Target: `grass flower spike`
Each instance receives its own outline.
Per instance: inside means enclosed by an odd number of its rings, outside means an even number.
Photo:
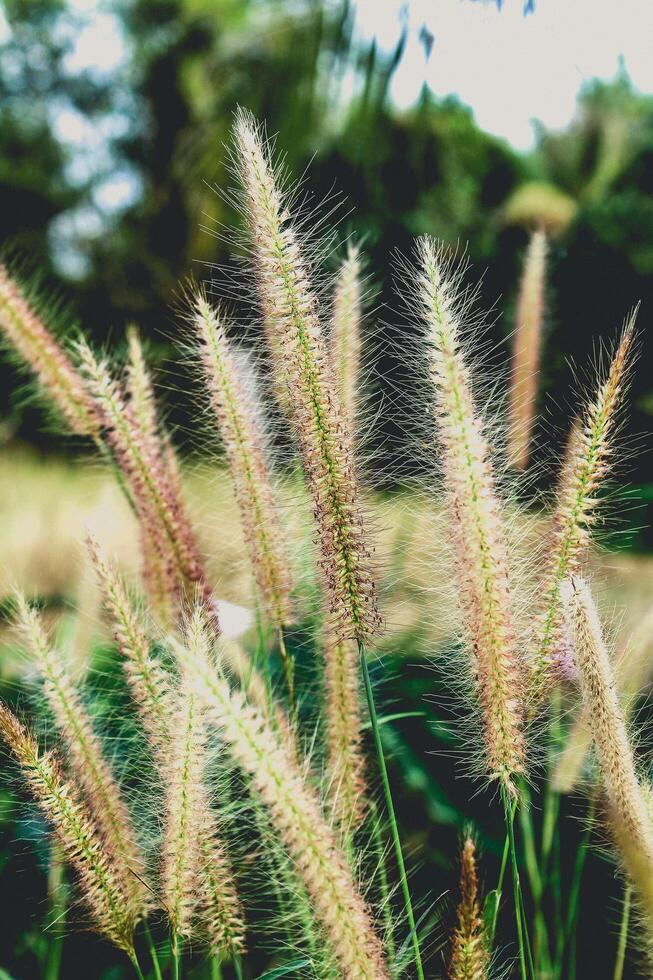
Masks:
[[[463,349],[456,283],[450,276],[440,248],[428,237],[419,241],[416,294],[426,330],[427,355],[436,408],[439,439],[443,458],[444,480],[452,515],[464,623],[475,657],[474,671],[483,721],[487,767],[490,775],[513,792],[515,775],[524,771],[524,683],[522,666],[518,656],[509,585],[506,545],[501,504],[497,495],[484,424],[472,400],[470,382]]]
[[[245,213],[248,221],[261,302],[265,317],[279,343],[270,353],[284,356],[277,369],[284,372],[289,397],[291,419],[313,501],[321,557],[320,562],[325,580],[331,615],[338,638],[365,641],[378,629],[379,619],[375,587],[354,469],[351,436],[339,404],[317,310],[317,301],[309,281],[309,271],[301,254],[297,230],[276,181],[269,157],[252,116],[241,111],[236,118],[235,132],[238,167],[244,190]]]
[[[210,601],[211,591],[206,582],[204,570],[180,500],[170,492],[170,485],[161,453],[152,451],[151,431],[145,438],[141,424],[134,416],[125,400],[118,384],[113,378],[106,363],[97,359],[87,344],[81,342],[78,347],[81,368],[101,419],[105,437],[116,463],[124,477],[130,492],[130,496],[142,526],[153,535],[154,544],[170,576],[174,575],[178,590],[182,595],[201,583],[206,602]]]
[[[89,811],[81,800],[74,786],[64,777],[61,765],[54,752],[40,753],[34,737],[4,705],[0,704],[0,736],[16,757],[30,790],[48,821],[52,824],[58,840],[77,874],[80,887],[96,928],[134,960],[133,934],[136,920],[128,896],[123,890],[120,877],[115,874],[112,859]]]
[[[563,591],[565,611],[573,638],[584,708],[593,737],[601,779],[607,797],[609,822],[627,872],[637,892],[646,920],[649,939],[653,944],[653,823],[649,798],[638,777],[633,750],[627,731],[625,719],[618,700],[610,659],[606,648],[598,615],[590,590],[582,579],[578,575],[565,584]]]
[[[0,265],[0,332],[34,374],[72,430],[78,435],[97,436],[99,425],[94,406],[74,365],[28,302],[24,293],[12,278],[4,265]]]
[[[279,629],[292,621],[291,584],[288,558],[284,553],[280,522],[275,502],[271,476],[257,428],[255,408],[240,377],[234,353],[228,340],[221,316],[209,304],[204,296],[200,294],[195,299],[193,319],[205,380],[224,445],[259,594],[271,622]]]
[[[358,392],[361,354],[361,263],[359,249],[350,244],[347,254],[338,271],[334,289],[330,344],[333,370],[338,386],[343,414],[350,432],[356,432]]]
[[[199,886],[198,874],[201,855],[201,835],[204,830],[201,817],[204,807],[204,794],[202,785],[207,733],[203,708],[195,692],[188,683],[184,682],[178,697],[177,708],[171,719],[170,731],[171,739],[166,769],[165,831],[163,849],[162,891],[164,904],[170,921],[173,944],[191,935],[193,914],[195,909]]]
[[[128,595],[123,581],[107,560],[94,539],[89,537],[86,542],[100,583],[105,605],[110,615],[117,645],[124,658],[124,668],[135,702],[139,709],[144,730],[147,734],[155,757],[163,761],[169,745],[169,728],[174,696],[171,680],[165,670],[151,656],[149,638]]]
[[[328,759],[330,783],[329,789],[334,811],[340,824],[347,829],[354,829],[365,813],[365,759],[362,746],[361,726],[362,722],[357,649],[353,641],[335,640],[327,628],[324,641]]]
[[[509,435],[508,454],[511,462],[517,469],[524,470],[528,463],[533,426],[535,418],[538,387],[538,375],[542,343],[542,327],[546,270],[547,239],[544,231],[532,232],[526,255],[518,299],[509,410]]]
[[[558,491],[546,564],[538,592],[541,597],[532,642],[534,653],[531,683],[535,697],[540,699],[564,668],[565,631],[560,590],[562,582],[579,571],[581,558],[597,515],[598,491],[610,468],[617,411],[622,397],[634,339],[635,312],[628,319],[613,357],[608,374],[587,409],[581,425],[573,429]]]
[[[476,866],[476,850],[473,838],[467,834],[463,843],[460,862],[460,899],[457,909],[457,924],[453,934],[449,973],[450,980],[484,980],[488,977],[489,957],[479,900],[478,880]]]
[[[104,846],[135,916],[139,917],[146,914],[149,894],[143,883],[144,865],[143,857],[137,842],[128,810],[122,798],[120,787],[104,757],[102,747],[76,690],[64,667],[60,657],[48,640],[36,611],[29,607],[24,597],[18,593],[16,600],[18,613],[17,623],[21,633],[44,681],[44,692],[57,725],[65,741],[68,751],[67,755],[103,838]]]

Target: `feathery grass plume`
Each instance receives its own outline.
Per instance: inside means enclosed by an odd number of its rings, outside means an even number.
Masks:
[[[157,549],[169,572],[170,578],[174,575],[180,595],[199,584],[206,602],[210,603],[211,593],[182,503],[178,496],[171,492],[161,453],[152,451],[118,385],[112,376],[106,362],[99,361],[85,342],[78,342],[77,349],[82,371],[102,422],[105,437],[117,464],[128,485],[133,503],[142,526],[152,534]]]
[[[171,738],[166,768],[165,795],[165,826],[162,853],[162,900],[168,914],[174,945],[179,938],[188,938],[192,931],[192,920],[196,905],[199,887],[199,868],[201,856],[201,835],[204,829],[201,817],[204,812],[204,795],[202,786],[207,734],[205,714],[194,687],[183,678],[176,708],[170,723]]]
[[[433,388],[444,471],[444,484],[450,503],[456,549],[464,625],[475,655],[474,673],[483,720],[487,767],[492,777],[514,793],[513,776],[524,771],[524,677],[517,649],[509,583],[504,516],[496,488],[484,422],[473,402],[461,331],[460,302],[456,278],[452,276],[442,250],[431,238],[423,237],[418,244],[419,267],[416,273],[416,295],[424,323],[430,379]]]
[[[72,430],[75,434],[96,437],[99,431],[99,424],[93,403],[73,363],[29,303],[24,292],[10,275],[5,265],[0,264],[0,332],[34,374]]]
[[[301,254],[298,233],[280,189],[258,127],[250,113],[238,111],[235,124],[235,140],[239,172],[244,189],[244,208],[249,227],[260,296],[265,316],[279,343],[270,353],[283,357],[276,370],[284,372],[290,400],[290,417],[313,501],[320,551],[320,561],[336,636],[365,642],[379,628],[380,616],[354,467],[351,435],[340,407],[318,317],[316,297],[309,282],[309,270]]]
[[[475,843],[471,835],[467,834],[462,845],[460,861],[460,899],[457,909],[457,923],[453,933],[449,969],[450,980],[484,980],[488,975],[489,955],[479,901],[478,880],[476,866],[476,852]]]
[[[61,764],[55,752],[40,752],[35,738],[5,705],[0,703],[0,735],[15,756],[32,794],[50,823],[68,859],[76,871],[83,896],[97,929],[134,960],[133,934],[136,921],[132,904],[123,889],[122,874],[116,874],[112,855],[108,850],[91,813],[81,800],[74,784],[64,777]]]
[[[531,669],[531,687],[536,701],[541,699],[564,671],[564,652],[567,644],[560,592],[561,583],[579,571],[581,559],[597,517],[598,491],[610,469],[618,410],[622,397],[634,342],[636,309],[627,319],[607,375],[584,412],[582,424],[574,427],[569,443],[568,454],[563,466],[552,523],[551,539],[547,554],[546,564],[538,591],[540,597],[531,646],[534,653]]]
[[[126,371],[126,393],[128,397],[128,409],[133,423],[138,431],[145,455],[148,460],[155,460],[161,465],[163,455],[154,393],[150,376],[147,369],[138,331],[135,325],[130,325],[127,332],[129,356]],[[143,557],[143,578],[150,606],[162,626],[171,626],[175,617],[177,583],[174,571],[152,532],[148,522],[140,521],[140,529]],[[159,471],[156,477],[162,477]]]
[[[650,680],[652,671],[651,656],[653,645],[653,607],[640,620],[624,651],[617,660],[614,667],[619,699],[627,720],[631,715],[638,695]],[[561,793],[571,793],[577,784],[586,758],[591,745],[591,733],[585,713],[581,710],[576,717],[567,737],[565,746],[557,761],[552,778],[554,788]]]
[[[609,821],[626,870],[631,879],[646,918],[649,938],[653,943],[653,825],[648,796],[638,778],[633,749],[627,730],[626,721],[618,700],[612,668],[604,640],[598,614],[588,585],[579,575],[565,582],[562,592],[565,612],[573,638],[584,708],[592,734],[601,780],[607,797]]]
[[[357,400],[361,353],[361,263],[359,249],[350,243],[346,256],[341,264],[335,281],[331,322],[330,350],[331,360],[339,391],[343,415],[350,431],[355,433],[357,421]]]
[[[334,814],[341,826],[351,831],[360,823],[365,811],[365,761],[361,741],[361,706],[359,686],[358,649],[352,640],[335,640],[327,628],[324,635],[327,739],[328,752],[329,792]]]
[[[374,930],[369,910],[358,891],[331,829],[324,818],[319,801],[299,768],[291,751],[258,711],[247,703],[242,692],[231,690],[227,682],[198,646],[188,646],[176,648],[184,669],[192,677],[234,759],[251,777],[254,788],[269,811],[280,836],[293,859],[314,905],[314,911],[338,960],[342,976],[348,980],[380,980],[388,975],[381,944]]]
[[[207,302],[201,291],[194,299],[193,320],[205,381],[224,446],[255,578],[263,605],[272,623],[280,629],[292,621],[291,584],[288,558],[284,553],[281,528],[271,476],[258,430],[255,411],[239,373],[234,353],[228,340],[222,315]]]
[[[205,939],[213,956],[241,954],[245,949],[245,923],[229,859],[219,838],[208,800],[204,800],[203,810],[204,826],[200,834],[200,862],[198,870],[199,889],[197,911],[200,935]]]
[[[531,234],[524,264],[518,300],[509,409],[508,455],[511,462],[517,469],[524,470],[528,463],[532,433],[535,418],[538,387],[538,378],[542,341],[542,327],[546,270],[547,239],[544,231],[538,230]]]
[[[144,863],[128,810],[122,798],[120,787],[104,757],[103,750],[89,717],[58,653],[49,641],[37,612],[29,606],[24,596],[17,592],[15,599],[17,610],[16,623],[44,681],[44,693],[67,748],[67,758],[83,791],[113,865],[115,875],[119,880],[135,917],[141,917],[147,913],[149,892],[143,883]]]
[[[102,590],[105,605],[111,617],[116,643],[124,659],[124,668],[134,700],[139,710],[143,726],[154,754],[159,762],[166,760],[169,743],[169,732],[174,694],[170,678],[164,669],[151,656],[149,638],[129,597],[123,581],[104,555],[95,539],[89,534],[87,544]]]

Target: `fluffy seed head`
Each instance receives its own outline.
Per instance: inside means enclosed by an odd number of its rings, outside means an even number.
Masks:
[[[58,840],[77,875],[80,888],[96,928],[117,946],[134,957],[133,936],[136,920],[129,897],[123,890],[121,876],[116,874],[112,856],[108,851],[92,815],[80,798],[75,786],[64,777],[59,759],[54,752],[40,753],[34,737],[18,720],[6,706],[0,703],[0,736],[15,755],[30,791],[47,819],[51,824]]]
[[[201,842],[202,818],[205,811],[202,785],[207,733],[203,707],[191,686],[184,682],[170,725],[171,738],[166,769],[165,798],[165,825],[162,868],[162,896],[174,937],[189,937],[192,930],[192,920],[200,888],[199,869],[202,852]]]
[[[169,447],[154,439],[149,425],[143,430],[142,421],[125,398],[106,363],[97,359],[87,344],[80,341],[78,351],[81,368],[102,423],[104,437],[129,489],[131,499],[143,529],[151,538],[153,549],[160,559],[167,581],[175,581],[175,593],[181,596],[201,585],[206,602],[210,603],[211,594],[182,500],[173,481],[176,475],[171,471]]]
[[[329,779],[329,791],[334,813],[340,825],[347,829],[353,829],[360,823],[365,811],[365,760],[361,743],[361,710],[359,682],[358,650],[354,641],[339,641],[332,638],[331,633],[327,630],[324,641],[327,734]]]
[[[625,716],[629,720],[634,706],[636,697],[651,678],[651,655],[653,644],[653,607],[640,620],[623,653],[617,659],[614,666],[617,688]],[[561,793],[569,793],[573,791],[580,777],[584,762],[591,746],[592,737],[585,712],[580,710],[570,731],[563,750],[557,762],[553,777],[554,788]]]
[[[0,331],[11,346],[35,375],[73,432],[80,435],[95,436],[99,433],[99,425],[92,401],[86,390],[83,382],[70,359],[29,304],[23,293],[4,265],[0,265]]]
[[[359,382],[361,351],[361,264],[359,249],[350,243],[346,257],[339,267],[334,289],[331,329],[331,360],[339,391],[343,415],[350,431],[355,433],[357,421],[357,393]]]
[[[364,641],[379,627],[379,614],[368,546],[354,469],[351,435],[340,407],[318,317],[316,298],[309,281],[309,272],[302,257],[296,228],[276,183],[268,154],[252,116],[240,111],[235,124],[236,153],[243,188],[259,292],[266,319],[277,340],[269,353],[278,360],[277,370],[284,378],[289,397],[291,422],[312,497],[322,568],[333,622],[339,639],[352,638]]]
[[[564,670],[566,640],[560,588],[563,581],[579,571],[582,556],[597,518],[598,492],[609,471],[613,454],[613,440],[616,424],[616,414],[623,394],[634,341],[635,311],[627,320],[619,343],[613,356],[608,374],[585,411],[582,423],[573,428],[558,490],[546,563],[538,592],[540,598],[531,645],[534,652],[531,683],[535,697],[540,700]]]
[[[460,860],[460,899],[457,909],[457,923],[453,934],[449,970],[450,980],[485,980],[488,975],[489,956],[479,901],[478,879],[476,867],[475,844],[471,836],[467,835],[463,843]]]
[[[538,383],[538,374],[541,355],[547,244],[545,232],[541,231],[532,232],[527,251],[519,290],[513,358],[513,369],[510,393],[508,454],[511,462],[517,469],[525,470],[528,462],[533,425],[535,420]]]
[[[259,434],[254,406],[240,377],[236,360],[219,314],[200,293],[196,298],[193,320],[206,384],[224,445],[255,577],[261,599],[273,624],[280,628],[292,621],[291,584],[288,559],[282,545],[282,533],[271,476]]]
[[[513,621],[503,512],[496,488],[484,423],[473,402],[463,347],[455,281],[451,279],[441,250],[431,238],[424,238],[419,241],[416,297],[425,328],[429,374],[434,396],[438,436],[443,459],[445,487],[450,506],[464,622],[475,659],[473,666],[483,720],[487,765],[490,775],[513,792],[513,777],[524,770],[524,686]]]
[[[110,564],[95,539],[89,536],[87,542],[92,562],[99,580],[105,605],[110,616],[117,646],[124,658],[124,669],[135,702],[138,707],[143,726],[156,759],[163,763],[168,748],[170,719],[174,697],[170,678],[162,667],[151,656],[149,639],[137,611],[129,597],[124,583],[114,567]]]
[[[565,583],[563,598],[566,614],[573,639],[584,705],[595,745],[603,782],[612,804],[622,817],[628,829],[643,841],[650,835],[647,815],[635,769],[634,754],[628,735],[624,716],[618,701],[612,668],[605,644],[597,611],[589,588],[579,575]],[[650,844],[653,858],[653,837]]]
[[[627,871],[646,908],[650,934],[653,938],[653,824],[648,800],[637,775],[633,750],[615,688],[615,682],[598,615],[589,587],[578,575],[565,584],[563,595],[565,610],[573,637],[585,713],[592,733],[601,778],[607,798],[610,824]]]

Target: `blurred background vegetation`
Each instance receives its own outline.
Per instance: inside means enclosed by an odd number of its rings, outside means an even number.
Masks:
[[[566,131],[550,132],[538,125],[534,150],[523,155],[477,127],[472,112],[453,97],[438,99],[425,87],[413,108],[398,112],[389,96],[390,82],[404,54],[407,32],[398,25],[395,50],[389,52],[356,34],[354,5],[336,0],[114,0],[94,12],[98,64],[79,63],[78,40],[90,23],[83,4],[56,0],[6,0],[4,41],[0,50],[0,217],[3,241],[60,296],[71,316],[98,340],[118,343],[128,321],[138,321],[161,364],[172,354],[175,290],[191,271],[200,278],[210,273],[209,264],[231,262],[219,229],[238,220],[216,188],[230,185],[226,147],[234,107],[242,103],[266,121],[294,176],[310,170],[304,186],[315,203],[335,192],[342,197],[340,239],[352,232],[363,239],[378,293],[376,321],[398,321],[392,281],[393,252],[407,252],[415,235],[423,232],[466,245],[477,277],[485,271],[481,303],[503,314],[492,327],[492,339],[510,336],[520,260],[530,226],[543,221],[553,233],[548,325],[542,385],[548,427],[562,438],[572,409],[568,395],[573,365],[586,366],[602,340],[613,337],[626,311],[637,300],[644,302],[640,322],[646,334],[653,296],[653,98],[635,92],[624,71],[612,82],[588,82],[582,90],[576,118]],[[39,411],[16,392],[16,379],[3,364],[0,393],[3,441],[55,446]],[[653,462],[649,453],[630,453],[629,474],[636,491],[620,525],[632,546],[650,547],[653,537],[639,528],[652,522]],[[629,446],[649,429],[653,403],[650,369],[653,347],[645,342],[633,394]],[[402,446],[389,411],[381,413],[379,434],[385,448],[384,465],[393,471]],[[426,24],[420,34],[425,58],[438,56]],[[175,398],[175,421],[188,422],[188,405]],[[382,369],[391,379],[399,369],[388,352]],[[523,15],[537,17],[537,6],[527,5]]]

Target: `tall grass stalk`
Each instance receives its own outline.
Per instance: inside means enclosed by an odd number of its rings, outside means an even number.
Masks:
[[[222,438],[260,599],[271,622],[280,631],[293,620],[289,561],[283,546],[283,536],[272,479],[261,436],[261,423],[255,406],[237,364],[235,353],[228,339],[222,316],[207,301],[201,292],[194,297],[192,320],[212,410]],[[287,658],[283,662],[288,674],[291,670]],[[288,684],[292,688],[292,677],[287,676]]]
[[[569,669],[560,587],[565,580],[579,571],[581,558],[596,520],[600,489],[611,467],[613,456],[613,438],[616,430],[617,413],[624,391],[634,343],[636,309],[627,319],[607,374],[584,412],[581,424],[574,429],[563,469],[552,522],[551,538],[538,592],[540,596],[531,646],[534,651],[531,681],[534,697],[541,699]]]
[[[519,656],[512,606],[503,513],[496,486],[484,422],[473,403],[461,321],[459,283],[443,250],[431,238],[419,240],[413,292],[423,326],[439,445],[443,459],[444,483],[456,545],[460,601],[467,638],[474,653],[473,673],[483,726],[487,773],[512,795],[516,793],[515,780],[525,769],[524,717],[525,699],[523,668]]]
[[[508,420],[508,456],[513,466],[520,470],[525,470],[528,464],[537,403],[539,365],[541,356],[547,245],[546,233],[539,229],[531,234],[525,258],[518,299]]]
[[[355,433],[358,423],[358,408],[360,381],[360,367],[362,347],[361,330],[362,301],[361,270],[361,261],[359,248],[350,242],[345,259],[340,264],[335,280],[331,318],[330,354],[334,374],[337,382],[343,415],[351,433]]]
[[[606,648],[598,615],[589,587],[580,577],[574,577],[564,594],[565,607],[574,641],[582,694],[592,732],[602,783],[606,794],[608,822],[627,874],[633,884],[645,931],[648,954],[653,950],[653,825],[649,792],[641,783],[637,773],[633,748],[628,735],[625,719],[618,701],[610,659]]]
[[[37,378],[72,431],[79,435],[97,437],[100,425],[95,407],[69,355],[57,341],[38,314],[27,290],[14,280],[5,265],[0,265],[0,334]]]

